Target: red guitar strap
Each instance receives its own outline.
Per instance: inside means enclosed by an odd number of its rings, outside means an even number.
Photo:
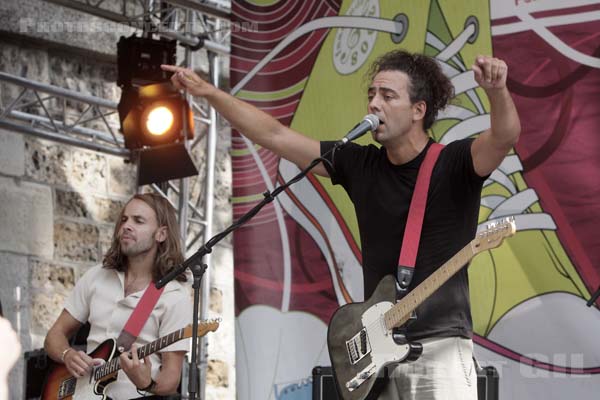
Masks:
[[[397,277],[398,281],[400,294],[403,295],[409,286],[413,276],[420,239],[427,200],[429,186],[432,172],[440,153],[444,146],[438,143],[432,143],[428,149],[424,160],[419,169],[417,180],[411,201],[400,254],[398,264],[398,273]]]
[[[132,344],[134,343],[150,315],[165,287],[156,290],[154,283],[150,283],[138,303],[125,325],[117,340],[117,348],[121,353],[130,349]]]

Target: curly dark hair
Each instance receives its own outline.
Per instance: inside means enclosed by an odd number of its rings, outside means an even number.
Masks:
[[[422,54],[412,53],[402,50],[394,50],[383,55],[373,62],[368,71],[368,77],[370,82],[379,72],[397,70],[407,74],[410,82],[409,93],[411,103],[423,100],[426,104],[426,112],[423,123],[423,128],[427,131],[434,123],[439,110],[443,109],[454,95],[454,88],[448,77],[445,76],[436,60],[431,57]]]
[[[180,264],[184,261],[182,250],[180,234],[175,211],[173,207],[163,196],[152,193],[147,193],[143,194],[136,194],[129,200],[127,204],[135,199],[140,200],[147,204],[155,213],[157,218],[158,226],[166,226],[167,230],[167,236],[166,240],[158,244],[158,250],[156,256],[153,272],[153,281],[157,281],[166,275],[173,266]],[[122,253],[118,235],[119,230],[122,224],[122,219],[126,204],[121,211],[115,225],[112,243],[103,260],[103,267],[109,269],[115,269],[124,273],[127,267],[127,257]],[[185,273],[181,273],[176,279],[183,282],[187,280]]]

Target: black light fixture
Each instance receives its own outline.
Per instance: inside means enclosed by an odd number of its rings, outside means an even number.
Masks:
[[[160,68],[160,64],[175,64],[176,60],[176,40],[153,39],[150,37],[137,37],[135,34],[129,37],[121,37],[117,45],[117,54],[118,72],[117,85],[121,87],[135,86],[137,87],[149,84],[168,81],[170,74]]]
[[[134,155],[134,160],[138,166],[138,185],[160,182],[199,174],[194,164],[185,145],[185,139],[193,139],[194,127],[193,114],[188,103],[182,94],[170,82],[168,73],[160,69],[160,64],[175,64],[176,41],[161,40],[132,36],[128,38],[121,37],[118,46],[118,77],[117,84],[123,89],[118,108],[122,131],[125,141],[125,145]]]
[[[186,99],[168,82],[163,82],[137,87],[126,87],[122,89],[122,95],[118,106],[121,123],[121,129],[125,139],[125,146],[130,149],[139,149],[145,146],[157,146],[163,144],[178,142],[184,139],[184,131],[188,132],[188,140],[193,138],[194,123],[193,114]]]

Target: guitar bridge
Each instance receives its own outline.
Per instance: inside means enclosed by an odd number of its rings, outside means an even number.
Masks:
[[[377,372],[377,368],[375,364],[372,363],[369,365],[355,376],[355,377],[346,383],[346,388],[351,392],[358,388],[360,385],[369,379]]]
[[[364,328],[353,337],[350,340],[346,341],[346,347],[350,363],[354,365],[371,352],[371,345],[365,328]]]
[[[69,397],[73,395],[75,391],[75,386],[77,382],[76,378],[72,377],[70,377],[60,383],[58,393],[58,400],[63,399]]]

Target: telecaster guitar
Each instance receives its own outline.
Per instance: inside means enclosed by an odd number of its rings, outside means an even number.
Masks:
[[[421,344],[406,342],[397,344],[392,335],[392,329],[403,326],[409,319],[415,309],[444,283],[464,266],[478,253],[500,246],[504,239],[513,235],[517,229],[513,218],[508,218],[488,227],[488,229],[480,233],[467,245],[399,301],[395,303],[396,295],[396,278],[392,275],[386,276],[379,284],[370,299],[362,303],[353,303],[342,306],[334,314],[328,326],[328,347],[340,398],[344,400],[353,400],[376,399],[386,381],[384,374],[384,367],[394,364],[415,360],[420,356],[422,349]]]
[[[117,379],[117,374],[120,368],[119,354],[115,339],[109,339],[98,346],[95,350],[88,354],[92,359],[103,359],[105,363],[92,369],[91,373],[79,378],[74,378],[63,364],[55,364],[47,375],[42,393],[41,400],[60,400],[64,399],[83,400],[106,400],[104,393],[106,386]],[[137,352],[140,359],[156,352],[178,341],[192,336],[192,324],[184,328],[173,332],[154,341],[138,348]],[[219,320],[210,320],[198,323],[198,336],[203,336],[207,333],[216,330],[219,326]]]

